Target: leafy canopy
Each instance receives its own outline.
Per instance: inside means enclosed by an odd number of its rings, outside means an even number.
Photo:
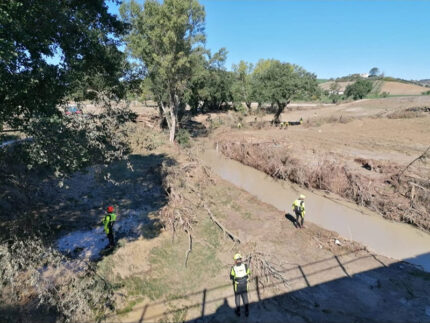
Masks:
[[[362,99],[363,98],[370,93],[373,87],[373,83],[372,82],[368,80],[367,80],[362,79],[358,80],[354,83],[347,86],[345,90],[345,94],[348,98],[352,96],[354,100]]]
[[[125,108],[114,110],[110,100],[121,98],[124,94],[124,88],[120,80],[125,66],[125,55],[117,49],[121,37],[126,32],[126,25],[108,12],[104,0],[84,1],[73,0],[57,1],[35,0],[11,0],[0,2],[0,101],[2,105],[0,111],[0,131],[5,127],[17,128],[33,140],[21,145],[22,150],[17,150],[28,166],[43,165],[54,170],[56,174],[65,174],[96,162],[108,162],[116,158],[122,158],[128,151],[126,139],[117,131],[125,122],[133,120],[134,116]],[[102,100],[99,114],[76,118],[66,118],[59,107],[69,99],[82,100],[87,98]],[[49,60],[58,60],[57,64],[49,64]]]
[[[109,88],[109,91],[120,97],[123,93],[119,80],[123,67],[123,55],[117,48],[119,37],[125,30],[125,25],[108,13],[106,4],[101,0],[85,1],[9,0],[0,2],[0,99],[2,106],[0,113],[0,128],[5,124],[13,127],[24,126],[29,119],[37,114],[47,116],[59,113],[56,107],[70,93],[80,93],[80,98],[84,98],[89,94]],[[47,64],[47,58],[59,58],[59,64]]]
[[[269,102],[273,105],[277,105],[278,109],[274,118],[274,122],[279,122],[279,118],[284,109],[289,102],[294,99],[307,99],[318,92],[318,86],[315,75],[306,71],[300,66],[287,63],[283,63],[277,60],[260,60],[257,64],[254,70],[254,85],[256,89],[257,102]]]
[[[198,62],[194,65],[192,78],[189,83],[189,90],[186,95],[188,104],[189,104],[195,113],[199,109],[205,111],[210,111],[219,110],[228,105],[229,102],[232,101],[232,92],[233,80],[232,73],[225,70],[224,64],[227,57],[227,51],[223,48],[212,55],[208,50],[200,56]]]
[[[133,1],[123,4],[120,9],[121,15],[125,21],[131,25],[131,30],[126,38],[128,49],[132,56],[142,62],[147,70],[147,74],[151,81],[151,90],[161,107],[171,132],[170,140],[173,141],[178,115],[185,106],[184,94],[187,88],[188,82],[192,76],[193,66],[199,62],[199,57],[202,53],[202,49],[199,45],[203,44],[205,40],[204,29],[205,12],[203,7],[195,0],[166,0],[161,3],[156,0],[147,0],[142,7]]]

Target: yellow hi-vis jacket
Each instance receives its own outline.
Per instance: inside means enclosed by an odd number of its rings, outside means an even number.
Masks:
[[[104,230],[106,234],[109,234],[112,229],[113,225],[116,220],[116,216],[117,217],[115,213],[107,213],[104,218],[102,222],[104,226]]]
[[[237,292],[238,290],[238,284],[239,286],[240,284],[239,289],[245,289],[245,287],[247,292],[248,288],[248,279],[250,275],[250,271],[248,267],[245,263],[242,263],[242,264],[238,266],[236,265],[232,267],[230,274],[230,279],[233,280],[234,286],[234,291]]]
[[[296,199],[292,205],[292,208],[294,212],[300,214],[303,218],[305,215],[305,205],[303,200],[301,200],[297,199],[297,201]]]

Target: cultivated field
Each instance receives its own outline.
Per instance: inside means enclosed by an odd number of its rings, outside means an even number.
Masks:
[[[378,87],[380,85],[379,92],[380,93],[386,92],[390,95],[421,95],[422,93],[430,90],[430,88],[413,84],[397,82],[389,81],[383,81],[382,80],[382,84],[379,84],[381,81],[377,81],[378,83]],[[325,82],[318,85],[324,90],[330,90],[330,86],[335,82],[330,81],[329,82]],[[348,85],[355,83],[350,81],[348,82],[338,82],[341,91],[344,91]]]

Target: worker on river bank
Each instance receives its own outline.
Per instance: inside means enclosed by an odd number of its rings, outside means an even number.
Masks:
[[[230,278],[233,282],[233,286],[235,295],[235,301],[236,307],[235,314],[240,317],[240,298],[242,298],[242,301],[245,307],[245,316],[248,317],[249,315],[248,287],[248,280],[250,275],[250,271],[248,265],[242,262],[242,256],[239,254],[235,254],[233,258],[236,264],[231,268],[230,274]]]
[[[304,226],[305,206],[304,199],[305,201],[305,197],[302,193],[297,200],[296,199],[292,205],[292,208],[295,213],[296,217],[296,222],[299,228],[305,227]]]
[[[107,212],[103,219],[102,223],[104,226],[104,230],[106,234],[109,241],[109,245],[108,246],[109,248],[113,248],[115,246],[115,242],[113,226],[116,220],[116,213],[115,215],[113,206],[108,206],[107,208]]]

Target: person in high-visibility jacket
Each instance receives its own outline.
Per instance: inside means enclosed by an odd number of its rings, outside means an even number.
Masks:
[[[240,316],[240,298],[242,298],[243,303],[245,307],[245,316],[249,315],[248,287],[248,280],[250,275],[250,271],[247,264],[242,262],[242,256],[239,254],[235,254],[233,258],[236,264],[231,268],[230,274],[230,278],[233,282],[233,286],[235,295],[235,300],[236,308],[235,312],[237,316]]]
[[[296,217],[296,222],[299,227],[300,228],[304,226],[305,206],[304,199],[305,201],[305,197],[302,193],[299,198],[293,202],[295,203],[292,204],[292,208],[295,213]]]
[[[104,226],[104,230],[106,234],[109,241],[109,247],[113,247],[115,246],[114,233],[113,226],[116,220],[116,214],[114,213],[114,209],[112,206],[108,206],[106,215],[104,217],[102,222]]]

